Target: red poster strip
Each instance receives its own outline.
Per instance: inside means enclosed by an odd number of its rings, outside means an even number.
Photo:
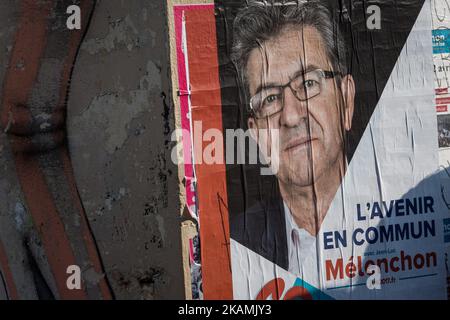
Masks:
[[[205,299],[233,299],[229,239],[229,223],[227,206],[226,171],[225,164],[211,164],[199,163],[200,159],[196,157],[196,171],[197,175],[202,266],[203,293]],[[203,136],[204,132],[209,129],[223,130],[222,121],[221,94],[219,77],[215,17],[213,7],[200,10],[190,10],[185,12],[188,55],[188,60],[191,91],[192,118],[193,122],[201,123],[201,129],[194,124],[194,137]],[[211,142],[203,142],[202,150]]]

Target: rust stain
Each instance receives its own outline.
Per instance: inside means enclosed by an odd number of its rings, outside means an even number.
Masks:
[[[38,74],[42,57],[47,43],[49,18],[52,10],[56,4],[56,0],[39,1],[29,0],[22,0],[21,15],[8,70],[5,79],[1,118],[2,127],[8,133],[10,144],[13,151],[18,178],[35,226],[41,238],[48,262],[55,280],[60,299],[88,299],[84,286],[82,290],[69,290],[66,285],[66,270],[69,265],[77,264],[72,248],[56,206],[51,192],[46,182],[46,178],[38,159],[39,154],[34,154],[35,149],[30,138],[34,131],[30,110],[26,106]],[[83,35],[83,31],[74,31],[71,35],[68,45],[70,50],[65,58],[59,95],[59,103],[52,112],[51,125],[52,129],[51,136],[55,148],[60,147],[60,157],[64,165],[65,176],[71,191],[73,202],[82,218],[83,239],[87,249],[89,258],[97,273],[102,273],[102,265],[77,190],[68,153],[67,146],[63,144],[66,138],[64,128],[65,111],[69,82],[72,73],[73,65]],[[12,298],[17,298],[17,293],[12,285],[13,281],[4,252],[0,249],[0,258]],[[99,284],[103,299],[112,299],[112,294],[104,277]],[[81,1],[83,13],[91,13],[95,2],[91,0]],[[86,16],[81,21],[89,21]],[[84,26],[85,31],[88,22]]]
[[[84,242],[88,253],[89,258],[96,272],[100,274],[104,274],[103,268],[96,243],[94,239],[76,186],[76,182],[74,178],[73,169],[67,147],[61,149],[61,158],[63,163],[65,176],[68,182],[73,202],[77,209],[80,215]],[[83,1],[81,4],[82,21],[83,25],[81,29],[85,32],[73,32],[69,43],[70,50],[65,62],[62,77],[62,85],[60,89],[60,96],[58,108],[65,112],[69,85],[69,81],[72,75],[74,62],[80,48],[80,43],[84,35],[87,30],[90,19],[89,15],[91,15],[95,5],[95,1]],[[99,282],[100,289],[103,299],[109,300],[113,298],[111,289],[107,281],[105,275]],[[56,115],[60,114],[57,111]]]
[[[16,287],[14,281],[13,276],[9,267],[8,260],[7,256],[2,243],[0,242],[0,264],[1,270],[5,278],[7,293],[9,298],[14,300],[18,300],[18,295]]]
[[[98,249],[89,225],[76,185],[73,173],[71,162],[66,148],[60,152],[63,162],[65,175],[70,187],[73,200],[80,214],[81,220],[82,234],[90,260],[94,267],[94,270],[99,274],[104,274],[104,269],[99,254]],[[105,276],[103,276],[99,283],[100,289],[103,299],[108,300],[112,299],[113,297],[111,288]]]

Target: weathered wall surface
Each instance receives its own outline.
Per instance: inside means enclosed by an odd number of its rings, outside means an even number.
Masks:
[[[130,1],[104,0],[98,2],[87,34],[82,45],[72,80],[68,110],[68,122],[69,144],[79,191],[99,247],[112,286],[117,298],[182,298],[184,293],[182,277],[177,169],[170,160],[171,145],[170,136],[174,123],[169,90],[169,70],[165,7],[163,1],[134,0]]]
[[[116,299],[184,299],[180,232],[178,176],[176,167],[170,160],[171,148],[170,135],[174,127],[173,110],[171,96],[165,1],[141,0],[98,0],[87,33],[80,49],[71,81],[66,120],[68,144],[76,183],[108,280]],[[31,224],[15,172],[14,164],[5,135],[0,132],[0,240],[8,247],[6,251],[21,297],[36,298],[36,290],[26,285],[33,281],[29,262],[23,244],[22,229]],[[5,75],[19,12],[20,0],[0,2],[0,86]],[[46,279],[45,257],[39,266]]]
[[[27,218],[24,200],[16,174],[14,164],[5,133],[1,129],[0,134],[0,240],[4,243],[4,248],[0,248],[5,254],[10,256],[10,266],[15,268],[15,279],[19,285],[17,289],[23,298],[30,299],[35,298],[35,293],[33,289],[26,287],[26,283],[32,283],[32,275],[29,271],[26,254],[23,248],[22,237],[23,231],[30,222]],[[19,0],[0,1],[0,90],[3,88],[4,78],[6,71],[9,66],[9,60],[13,45],[14,36],[17,26],[19,11]],[[0,299],[6,299],[8,295],[4,287],[0,283]],[[0,91],[0,97],[2,96],[2,91]],[[13,256],[10,252],[14,252]],[[2,274],[2,278],[6,276]]]

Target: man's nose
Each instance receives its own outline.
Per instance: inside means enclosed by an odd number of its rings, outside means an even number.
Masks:
[[[290,127],[294,127],[298,125],[301,121],[303,119],[307,117],[307,111],[308,113],[307,107],[308,101],[301,101],[295,96],[294,91],[287,87],[284,92],[284,106],[280,118],[280,124],[284,126]]]

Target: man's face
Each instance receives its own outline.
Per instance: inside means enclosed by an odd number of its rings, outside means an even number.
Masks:
[[[320,94],[306,101],[300,101],[288,86],[283,90],[283,100],[284,108],[279,112],[269,117],[257,118],[251,117],[248,122],[249,127],[264,153],[269,153],[273,167],[277,169],[276,175],[283,183],[301,186],[310,185],[335,168],[338,161],[343,159],[344,130],[350,130],[353,111],[354,88],[353,79],[349,75],[342,78],[342,83],[339,88],[335,78],[323,79]],[[287,84],[296,75],[305,71],[317,69],[332,71],[333,69],[329,61],[321,35],[314,27],[286,28],[278,36],[263,43],[261,47],[253,50],[250,54],[246,69],[247,79],[251,97],[260,92],[261,88]],[[267,130],[255,131],[258,129],[279,129],[279,144],[272,143]]]

